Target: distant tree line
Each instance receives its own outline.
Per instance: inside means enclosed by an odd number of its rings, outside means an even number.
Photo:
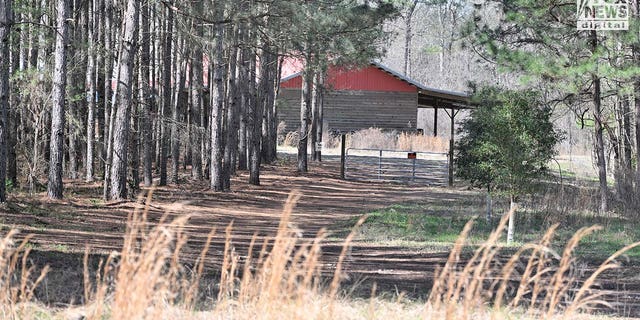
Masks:
[[[275,161],[278,122],[276,100],[283,57],[291,57],[304,62],[304,83],[301,99],[301,137],[298,169],[306,172],[307,137],[321,140],[321,94],[323,75],[329,63],[358,64],[380,56],[379,43],[386,37],[381,25],[396,14],[396,5],[384,0],[285,1],[227,0],[0,0],[0,194],[0,201],[6,201],[6,187],[25,183],[30,190],[37,190],[46,175],[49,198],[63,198],[63,178],[103,181],[104,199],[124,199],[143,186],[175,184],[179,182],[179,171],[190,167],[192,180],[209,180],[211,190],[229,190],[235,170],[250,170],[249,183],[260,185],[260,165]]]

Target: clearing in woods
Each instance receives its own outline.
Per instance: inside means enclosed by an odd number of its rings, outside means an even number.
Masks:
[[[331,161],[313,165],[308,175],[300,176],[286,157],[279,165],[266,166],[261,177],[262,185],[258,187],[247,184],[246,172],[234,179],[232,193],[215,193],[208,190],[206,182],[198,183],[184,180],[177,186],[160,187],[153,190],[153,199],[149,212],[149,221],[158,221],[166,212],[171,216],[191,215],[191,219],[188,227],[189,239],[185,252],[185,260],[196,258],[212,227],[217,230],[208,258],[207,265],[213,273],[220,263],[225,240],[224,229],[233,221],[233,243],[237,252],[245,252],[254,234],[258,236],[258,242],[275,234],[285,200],[292,190],[300,190],[303,195],[295,208],[292,223],[304,237],[313,237],[324,227],[331,233],[323,249],[325,271],[330,274],[341,249],[341,241],[355,220],[363,214],[398,203],[435,204],[439,206],[457,206],[461,203],[482,213],[484,202],[481,194],[461,189],[434,188],[412,185],[346,181],[339,179],[337,162]],[[46,200],[45,195],[28,196],[14,193],[2,211],[2,229],[13,228],[21,229],[21,235],[33,234],[31,241],[33,263],[41,267],[48,263],[53,268],[48,278],[48,287],[64,286],[64,291],[54,294],[42,290],[36,295],[43,303],[64,304],[80,301],[82,294],[82,257],[86,246],[91,247],[93,266],[97,266],[97,256],[120,249],[128,215],[137,207],[134,202],[104,203],[99,199],[101,192],[99,183],[88,184],[77,181],[66,181],[66,199],[61,201]],[[435,270],[444,263],[448,254],[445,250],[376,242],[356,241],[347,257],[346,272],[350,275],[345,288],[367,295],[373,282],[377,284],[378,291],[393,294],[403,292],[415,297],[423,297],[428,293]],[[608,272],[599,285],[608,300],[623,302],[616,310],[619,315],[639,315],[636,305],[640,299],[640,279],[635,275],[640,274],[640,267],[629,267],[622,271]],[[595,263],[583,265],[584,270],[592,270]]]

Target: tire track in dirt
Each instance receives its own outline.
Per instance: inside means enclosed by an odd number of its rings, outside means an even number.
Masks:
[[[303,194],[293,213],[292,224],[303,233],[304,238],[313,238],[323,227],[341,234],[344,230],[331,230],[334,226],[343,225],[364,213],[396,203],[407,202],[454,204],[459,201],[477,201],[480,208],[482,203],[474,192],[410,185],[345,181],[338,179],[336,163],[324,163],[313,168],[309,174],[300,176],[290,167],[266,166],[261,177],[262,186],[247,185],[245,173],[234,179],[232,192],[216,193],[209,191],[206,183],[189,183],[155,189],[152,204],[148,213],[150,222],[158,222],[166,213],[170,218],[189,214],[191,218],[186,230],[191,238],[185,249],[185,261],[192,259],[198,255],[211,228],[218,229],[208,256],[207,266],[214,270],[221,265],[224,242],[224,228],[233,221],[234,228],[232,241],[238,253],[244,253],[255,233],[259,242],[276,234],[284,201],[292,190],[300,190]],[[32,241],[40,251],[64,251],[74,256],[65,263],[72,265],[77,262],[77,254],[83,252],[86,245],[92,247],[92,253],[103,254],[120,249],[128,215],[137,206],[132,202],[111,203],[104,205],[94,204],[88,199],[100,197],[99,185],[73,182],[66,192],[72,194],[69,200],[53,201],[25,196],[10,199],[13,204],[2,210],[2,224],[23,230],[22,234],[33,234]],[[446,260],[448,253],[429,253],[409,248],[355,243],[347,256],[345,267],[348,276],[344,286],[362,296],[369,294],[372,283],[377,283],[378,292],[405,292],[410,296],[425,297],[431,287],[434,273]],[[600,289],[619,315],[640,316],[640,267],[628,266],[620,273],[610,272],[604,275],[599,284]],[[324,274],[331,275],[342,246],[338,240],[332,240],[323,246]],[[33,259],[42,265],[60,257],[44,254]]]

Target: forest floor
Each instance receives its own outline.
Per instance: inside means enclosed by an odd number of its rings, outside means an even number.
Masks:
[[[232,181],[232,192],[218,193],[210,191],[206,182],[191,182],[185,177],[179,185],[153,188],[153,200],[148,211],[148,220],[157,222],[164,216],[174,217],[187,215],[191,217],[187,230],[189,237],[184,256],[185,261],[193,261],[200,251],[211,229],[216,229],[206,265],[213,277],[221,263],[225,240],[224,229],[233,221],[232,242],[237,252],[246,252],[253,236],[258,235],[258,243],[274,235],[277,230],[284,204],[291,191],[298,190],[303,194],[293,213],[292,224],[306,238],[313,238],[323,228],[330,232],[323,250],[324,273],[330,274],[342,249],[342,241],[357,219],[364,214],[402,211],[403,215],[430,211],[439,214],[446,210],[465,211],[465,217],[482,216],[484,209],[484,196],[463,186],[455,188],[435,188],[416,185],[349,181],[340,180],[338,162],[311,163],[309,174],[299,175],[290,157],[284,154],[278,164],[264,166],[261,177],[261,186],[249,186],[247,173],[242,172]],[[11,193],[8,204],[1,208],[0,221],[4,230],[18,228],[23,236],[30,234],[31,261],[39,268],[47,264],[51,266],[50,274],[37,293],[39,301],[53,305],[64,305],[81,302],[83,294],[83,255],[87,245],[91,250],[90,268],[97,269],[99,257],[121,248],[128,215],[141,206],[134,201],[104,202],[100,199],[101,191],[100,184],[66,180],[65,200],[49,201],[44,193],[32,195],[16,192]],[[376,283],[378,293],[392,297],[402,292],[410,297],[423,298],[427,296],[435,271],[446,261],[449,245],[460,230],[449,216],[448,220],[435,220],[436,232],[446,230],[452,235],[440,237],[440,241],[394,240],[395,234],[376,231],[375,224],[366,224],[347,255],[346,268],[349,278],[344,287],[351,293],[365,297],[370,294],[372,284]],[[612,305],[616,314],[626,316],[640,316],[640,264],[633,259],[626,261],[624,268],[609,271],[599,278],[598,289]],[[601,257],[586,256],[577,263],[585,277],[602,261]]]

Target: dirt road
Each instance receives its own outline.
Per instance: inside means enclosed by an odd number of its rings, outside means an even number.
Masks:
[[[185,253],[196,256],[212,227],[219,231],[214,239],[208,264],[213,269],[222,262],[221,255],[224,242],[223,230],[229,223],[234,222],[233,242],[239,252],[245,251],[252,236],[269,237],[275,234],[285,200],[292,190],[300,190],[303,195],[296,207],[292,221],[305,237],[313,237],[323,227],[336,234],[346,234],[346,223],[367,212],[401,202],[437,203],[441,205],[463,201],[478,201],[478,208],[482,206],[481,197],[470,191],[412,185],[344,181],[339,179],[337,162],[328,161],[320,165],[312,165],[310,173],[303,176],[297,174],[293,165],[287,163],[275,166],[266,166],[261,177],[262,186],[248,186],[246,173],[234,179],[232,192],[216,193],[209,191],[205,182],[199,183],[185,181],[177,186],[162,187],[154,189],[153,202],[149,214],[150,220],[156,221],[166,213],[173,216],[188,215],[192,217],[189,224],[190,240]],[[135,208],[134,202],[102,203],[96,200],[101,195],[99,185],[72,182],[66,191],[67,199],[55,202],[32,196],[15,196],[2,214],[3,226],[21,229],[23,234],[32,234],[36,251],[33,258],[38,265],[50,264],[59,273],[55,282],[66,283],[81,282],[81,254],[87,244],[94,253],[106,253],[120,248],[128,214]],[[447,253],[421,252],[415,249],[356,243],[350,252],[347,263],[347,270],[350,276],[346,287],[356,285],[356,292],[367,293],[370,285],[376,281],[379,292],[404,292],[413,296],[425,296],[430,288],[434,270],[446,260]],[[609,277],[601,283],[601,287],[611,291],[608,298],[622,315],[640,315],[640,279],[628,278],[640,273],[638,266],[625,269],[624,273]],[[322,247],[328,273],[341,249],[339,237]],[[67,302],[75,297],[74,289],[67,295],[59,295],[55,298],[47,297],[49,302]]]

